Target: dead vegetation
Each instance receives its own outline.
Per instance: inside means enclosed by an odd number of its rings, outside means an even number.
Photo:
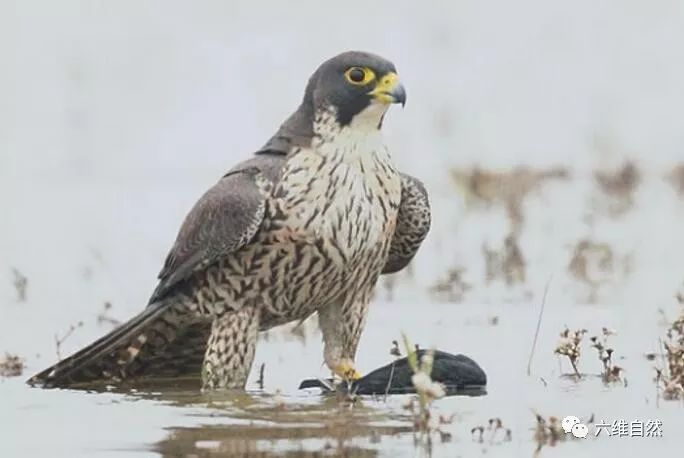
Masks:
[[[656,376],[655,380],[658,390],[658,396],[662,393],[662,397],[667,400],[684,400],[684,312],[682,312],[678,318],[671,324],[662,343],[664,351],[662,358],[661,367],[656,367]],[[679,294],[678,299],[681,305],[684,305],[684,298]]]
[[[481,425],[475,426],[470,430],[473,441],[482,444],[487,443],[490,445],[500,444],[512,441],[512,432],[510,428],[505,427],[501,419],[497,417],[489,419],[487,426]]]
[[[70,325],[70,327],[61,337],[56,333],[54,336],[56,354],[59,362],[62,358],[61,351],[61,347],[64,342],[79,328],[83,326],[83,321],[79,321],[78,323]]]
[[[558,443],[575,439],[573,435],[565,432],[558,417],[554,416],[545,417],[537,412],[534,412],[536,420],[534,430],[534,441],[536,444],[536,448],[533,456],[538,457],[542,449],[545,446],[555,447]],[[594,420],[593,415],[585,424],[593,424]]]
[[[569,171],[562,167],[538,170],[527,167],[519,167],[509,171],[492,171],[475,167],[468,169],[451,169],[452,179],[464,195],[468,208],[501,206],[505,209],[509,225],[507,233],[500,247],[483,243],[481,248],[485,263],[485,277],[487,284],[501,279],[508,287],[526,283],[526,264],[525,257],[519,243],[519,239],[525,223],[524,204],[530,194],[540,190],[544,184],[551,180],[568,179]],[[463,272],[454,270],[447,273],[447,277],[432,288],[434,293],[459,301],[466,289],[458,281]]]
[[[536,170],[526,167],[519,167],[512,170],[503,172],[483,170],[478,167],[468,169],[451,169],[451,175],[453,180],[459,188],[463,190],[467,203],[481,204],[487,207],[494,205],[503,205],[506,210],[511,226],[511,234],[517,238],[524,224],[523,204],[528,195],[532,192],[540,189],[545,182],[556,179],[567,179],[570,173],[564,168],[553,168],[545,170]]]
[[[594,172],[594,178],[603,195],[608,198],[606,210],[610,216],[616,217],[625,213],[634,206],[634,196],[641,181],[641,173],[635,164],[627,160],[624,164],[615,170],[607,171],[598,171]]]
[[[570,276],[587,287],[588,292],[585,300],[589,303],[594,303],[598,301],[600,288],[614,280],[630,274],[632,261],[630,255],[620,256],[616,255],[613,249],[609,244],[588,239],[580,239],[573,248],[572,255],[567,267]]]
[[[114,326],[120,326],[121,322],[109,316],[109,312],[112,308],[112,302],[106,301],[103,306],[103,310],[99,313],[97,317],[97,321],[98,325],[107,324]]]
[[[535,412],[536,422],[534,432],[534,440],[536,444],[535,455],[533,456],[538,456],[544,446],[554,447],[560,442],[565,441],[568,437],[562,428],[561,423],[557,417],[551,416],[546,418]]]
[[[472,288],[471,284],[464,280],[465,269],[462,267],[455,267],[447,271],[444,277],[438,280],[434,285],[430,287],[429,292],[434,301],[447,302],[457,303],[462,302],[467,292]]]
[[[591,347],[597,351],[598,358],[601,362],[603,367],[601,375],[603,380],[605,383],[626,382],[622,377],[623,368],[614,364],[613,359],[614,349],[609,346],[609,337],[615,334],[615,332],[603,326],[601,335],[593,336],[589,339],[592,343]]]
[[[411,397],[409,402],[404,406],[411,414],[413,420],[414,442],[426,447],[429,452],[432,448],[432,435],[438,433],[443,443],[451,440],[451,434],[443,430],[443,426],[451,423],[453,419],[434,415],[431,410],[432,404],[435,400],[445,396],[444,387],[439,383],[432,380],[431,376],[433,361],[433,351],[425,352],[420,360],[418,359],[417,348],[410,344],[407,335],[402,335],[405,352],[413,374],[411,381],[417,392],[417,397]],[[397,344],[390,352],[400,354]]]
[[[482,245],[482,251],[485,261],[485,278],[487,285],[499,279],[503,280],[507,286],[511,286],[524,283],[526,278],[526,264],[521,250],[518,244],[517,237],[510,233],[504,240],[503,246],[501,250],[495,250],[488,247],[486,243]]]
[[[667,175],[667,179],[671,184],[674,188],[678,195],[682,198],[684,198],[684,163],[681,163],[672,168],[672,169]]]
[[[622,377],[623,372],[622,368],[614,364],[613,357],[615,351],[609,344],[609,339],[615,332],[603,326],[601,333],[590,337],[591,346],[596,352],[602,368],[600,375],[605,384],[612,383],[621,382],[626,384],[626,380]],[[584,340],[584,336],[588,333],[587,329],[570,330],[566,327],[560,334],[560,340],[554,351],[555,354],[566,357],[570,363],[573,370],[572,376],[579,380],[584,376],[579,369],[579,365],[582,353],[582,344]]]
[[[527,282],[527,263],[526,254],[520,245],[520,239],[525,223],[525,205],[531,194],[538,192],[551,180],[567,180],[571,173],[565,168],[534,169],[527,167],[519,167],[509,170],[495,170],[474,167],[470,168],[455,168],[450,171],[452,180],[462,193],[468,210],[501,208],[505,210],[509,226],[503,240],[482,243],[481,250],[485,266],[485,280],[487,284],[501,280],[508,288]],[[577,240],[572,249],[567,269],[571,276],[586,287],[586,302],[597,303],[599,293],[603,286],[613,281],[618,281],[630,273],[632,265],[631,254],[619,255],[610,244],[588,238]],[[591,176],[595,185],[591,206],[598,207],[588,212],[587,221],[591,226],[594,215],[607,214],[612,217],[619,216],[633,207],[642,179],[642,172],[634,161],[625,161],[613,169],[594,170]],[[466,285],[461,281],[464,274],[463,267],[456,267],[445,274],[430,290],[440,300],[459,302],[470,285]],[[684,164],[679,171],[672,173],[673,180],[680,180],[684,194]]]
[[[560,334],[561,339],[554,351],[556,354],[567,357],[572,367],[575,376],[580,379],[581,375],[578,369],[578,365],[581,353],[581,343],[584,336],[588,331],[585,329],[581,329],[573,331],[566,328]]]
[[[25,367],[24,361],[21,357],[7,353],[5,353],[4,357],[0,358],[0,378],[7,378],[21,376]]]

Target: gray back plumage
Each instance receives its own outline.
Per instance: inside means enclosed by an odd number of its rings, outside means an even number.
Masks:
[[[176,240],[159,275],[160,282],[151,297],[150,304],[160,300],[177,284],[188,277],[194,272],[216,262],[221,258],[239,249],[249,243],[257,233],[263,218],[268,189],[279,180],[285,160],[284,156],[276,154],[263,154],[243,162],[234,167],[200,198],[188,215],[182,225]]]

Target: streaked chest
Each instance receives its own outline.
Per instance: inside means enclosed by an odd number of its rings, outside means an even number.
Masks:
[[[364,138],[362,142],[354,139],[345,142],[323,143],[296,153],[289,160],[281,180],[274,191],[274,203],[281,218],[280,231],[282,236],[288,236],[299,241],[304,240],[328,246],[332,245],[347,260],[366,253],[388,243],[394,231],[401,195],[401,184],[400,177],[386,148],[379,138]]]

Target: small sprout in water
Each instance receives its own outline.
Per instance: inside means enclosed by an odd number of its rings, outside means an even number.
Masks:
[[[485,428],[482,426],[477,426],[471,429],[471,435],[473,436],[473,440],[483,444],[484,438],[483,439]]]
[[[400,351],[398,342],[395,340],[393,340],[392,343],[392,347],[390,350],[390,355],[400,358],[402,356],[401,351]]]
[[[27,298],[27,294],[28,280],[26,276],[21,273],[18,269],[14,268],[12,269],[13,277],[13,284],[15,288],[17,295],[17,302],[25,302]]]

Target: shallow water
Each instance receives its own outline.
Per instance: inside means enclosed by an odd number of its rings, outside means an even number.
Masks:
[[[662,438],[594,437],[563,442],[541,451],[556,456],[657,453],[679,448],[684,442],[679,432],[684,419],[681,403],[657,401],[653,365],[643,354],[653,350],[651,337],[637,338],[650,327],[658,328],[650,311],[626,320],[617,307],[575,306],[571,312],[547,303],[530,376],[525,375],[538,309],[536,305],[503,306],[375,303],[359,350],[358,365],[365,372],[389,361],[391,342],[404,329],[415,343],[470,355],[484,367],[489,377],[488,395],[481,397],[449,397],[435,402],[433,415],[454,416],[453,422],[440,428],[452,436],[446,443],[435,433],[432,445],[432,456],[531,456],[538,444],[534,441],[535,410],[545,416],[575,415],[587,421],[592,414],[597,421],[660,419],[663,423]],[[201,394],[192,383],[124,393],[89,393],[66,390],[45,390],[26,386],[21,377],[0,382],[2,438],[0,456],[212,456],[227,453],[265,452],[261,455],[315,456],[315,452],[353,456],[427,456],[430,452],[423,443],[415,444],[411,414],[403,407],[411,396],[391,396],[387,399],[363,397],[354,402],[320,394],[316,390],[300,392],[296,389],[301,378],[327,375],[320,365],[322,345],[314,323],[305,324],[304,337],[295,338],[288,332],[275,330],[260,342],[254,368],[264,363],[264,390],[257,389],[258,370],[254,370],[246,393]],[[570,365],[553,355],[558,333],[571,317],[573,326],[599,331],[602,325],[621,330],[612,340],[618,365],[625,368],[624,381],[606,385],[598,375],[601,363],[587,346],[578,368],[587,376],[581,381],[560,374],[570,372]],[[500,418],[511,431],[512,441],[504,441],[504,432],[485,432],[483,444],[470,430],[479,425],[487,426],[489,418]],[[30,360],[26,375],[42,367],[52,355]],[[83,327],[75,332],[97,333],[97,328]],[[393,326],[384,324],[391,314]]]

